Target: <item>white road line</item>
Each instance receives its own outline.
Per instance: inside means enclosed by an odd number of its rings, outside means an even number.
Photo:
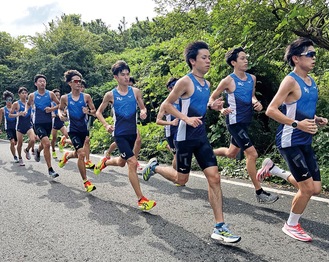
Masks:
[[[221,182],[229,184],[237,185],[245,187],[253,188],[255,187],[251,184],[248,184],[243,182],[239,182],[230,180],[228,180],[222,177],[221,180]],[[276,189],[267,187],[262,187],[264,190],[277,193],[279,194],[293,196],[297,193],[294,192],[291,192],[283,190]],[[329,199],[321,197],[313,196],[312,195],[311,199],[317,201],[327,203],[329,204]],[[205,179],[205,176],[194,173],[191,172],[190,175],[196,177]]]

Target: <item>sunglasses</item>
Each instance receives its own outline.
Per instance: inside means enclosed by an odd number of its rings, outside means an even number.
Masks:
[[[77,84],[82,82],[81,78],[80,80],[74,79],[76,80],[71,80],[71,82]]]
[[[8,98],[7,97],[6,102],[12,102],[14,100],[12,98]]]
[[[301,53],[300,56],[304,56],[312,58],[316,56],[316,52],[314,51],[306,51],[308,52]]]

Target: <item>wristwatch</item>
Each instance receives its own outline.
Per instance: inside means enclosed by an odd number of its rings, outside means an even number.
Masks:
[[[293,128],[297,128],[298,123],[299,122],[295,120],[291,125]]]

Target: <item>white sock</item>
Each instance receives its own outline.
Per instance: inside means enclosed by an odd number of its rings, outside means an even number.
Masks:
[[[292,212],[290,212],[289,219],[288,217],[287,224],[290,226],[295,226],[297,225],[300,218],[302,214],[296,214]]]
[[[276,176],[277,176],[287,181],[288,177],[292,174],[290,172],[282,169],[275,165],[269,170],[269,172],[270,174]]]

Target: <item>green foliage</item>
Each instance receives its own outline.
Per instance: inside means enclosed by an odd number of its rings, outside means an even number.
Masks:
[[[139,159],[145,161],[149,159],[149,158],[156,157],[159,159],[161,163],[165,163],[170,164],[172,160],[173,156],[172,155],[168,150],[166,151],[157,151],[157,144],[164,140],[164,131],[163,127],[158,125],[155,123],[150,123],[146,125],[138,125],[138,129],[140,133],[141,137],[142,144]]]
[[[90,149],[91,153],[101,153],[108,149],[110,145],[113,141],[113,139],[112,135],[108,133],[98,119],[96,119],[93,123],[93,125],[90,131]],[[106,122],[113,125],[113,121],[112,117],[108,117],[107,119],[106,117]]]

